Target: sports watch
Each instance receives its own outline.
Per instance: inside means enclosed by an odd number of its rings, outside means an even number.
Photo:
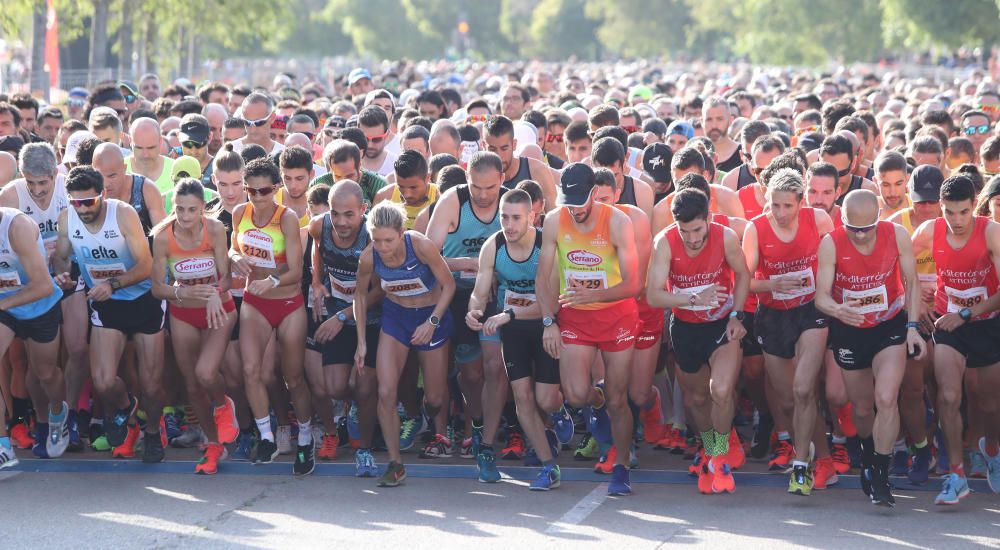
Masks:
[[[344,323],[348,320],[347,316],[343,311],[339,311],[336,315],[336,317],[340,322]]]
[[[555,319],[551,316],[547,316],[542,319],[543,328],[544,327],[548,327],[554,324],[555,323]]]
[[[428,318],[428,321],[432,326],[437,327],[440,325],[440,319],[438,316],[432,315]]]
[[[971,320],[972,316],[972,311],[968,308],[963,308],[958,311],[959,316],[961,317],[963,321],[967,322]]]

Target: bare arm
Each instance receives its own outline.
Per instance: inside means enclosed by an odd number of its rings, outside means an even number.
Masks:
[[[68,210],[65,210],[58,216],[56,249],[52,255],[51,260],[54,272],[61,278],[64,274],[68,277],[71,265],[70,257],[72,253],[72,247],[68,235]]]
[[[10,246],[19,259],[28,277],[27,283],[16,292],[0,300],[0,311],[5,311],[15,307],[35,302],[50,296],[55,292],[45,256],[39,249],[38,245],[39,231],[37,226],[28,216],[16,215],[10,225]]]
[[[818,250],[818,259],[815,303],[817,308],[826,315],[838,317],[839,304],[832,298],[832,288],[835,275],[836,257],[836,246],[831,236],[827,235],[822,238]]]
[[[142,190],[146,207],[149,213],[149,217],[151,222],[154,227],[162,221],[166,216],[163,197],[159,192],[154,183],[145,177]]]
[[[725,255],[728,264],[734,273],[733,304],[734,311],[742,311],[748,294],[751,275],[747,267],[745,257],[741,247],[739,238],[734,230],[727,228],[723,233],[724,237]]]
[[[489,300],[490,291],[493,287],[496,245],[496,234],[486,241],[480,251],[479,262],[480,269],[477,273],[475,284],[470,300],[468,308],[470,312],[477,311],[482,313]]]
[[[543,317],[554,317],[558,311],[558,283],[553,275],[557,250],[558,220],[558,213],[553,215],[556,221],[545,225],[543,231],[542,246],[536,276],[536,296],[540,305]]]
[[[152,277],[151,275],[152,287],[151,291],[154,297],[161,300],[175,300],[175,288],[168,282],[167,273],[168,238],[165,229],[156,234],[153,239],[152,256]]]

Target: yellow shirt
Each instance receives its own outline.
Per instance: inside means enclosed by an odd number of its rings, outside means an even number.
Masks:
[[[412,206],[405,203],[399,191],[399,187],[394,184],[392,194],[389,200],[394,203],[403,205],[407,214],[407,219],[405,225],[406,230],[412,230],[415,220],[420,212],[432,204],[435,203],[438,197],[438,186],[434,183],[430,183],[426,200],[421,204],[416,206]]]
[[[276,199],[277,204],[285,206],[284,187],[280,187],[276,194]],[[303,228],[309,225],[310,217],[308,210],[303,216],[299,217],[299,227]],[[289,207],[290,210],[294,213],[295,211]]]

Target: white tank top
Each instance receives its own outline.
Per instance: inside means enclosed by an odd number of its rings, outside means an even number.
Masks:
[[[80,219],[75,209],[69,208],[67,233],[87,287],[91,288],[113,277],[118,277],[134,267],[136,263],[117,220],[118,207],[124,203],[115,199],[105,199],[106,216],[102,227],[93,234]],[[139,283],[119,289],[113,293],[112,300],[133,300],[143,295],[151,289],[151,281],[147,279]]]
[[[48,208],[42,209],[31,196],[28,190],[26,180],[22,178],[12,182],[16,191],[18,200],[18,209],[34,221],[38,226],[41,237],[45,247],[47,261],[55,249],[58,235],[57,225],[58,219],[62,211],[68,208],[68,200],[64,182],[65,178],[62,174],[56,176],[55,183],[49,203]]]

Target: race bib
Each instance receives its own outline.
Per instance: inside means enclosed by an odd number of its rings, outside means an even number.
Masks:
[[[770,276],[770,280],[787,279],[798,279],[800,282],[800,288],[788,293],[775,291],[771,292],[774,300],[793,300],[800,297],[807,296],[815,292],[815,283],[812,270],[807,268],[802,270],[783,274]]]
[[[875,288],[859,291],[843,290],[843,299],[845,304],[850,300],[857,300],[856,311],[861,314],[865,314],[888,311],[887,292],[884,285]]]
[[[16,289],[21,287],[22,283],[18,271],[10,271],[6,272],[0,273],[0,291],[7,291]]]
[[[986,287],[974,287],[960,290],[945,286],[944,290],[948,299],[947,311],[950,313],[956,313],[965,308],[970,308],[986,300],[988,296]]]
[[[711,284],[684,288],[674,287],[674,291],[677,293],[687,295],[689,296],[697,294],[715,285]],[[718,302],[706,306],[698,305],[686,305],[679,308],[691,311],[705,311],[714,309],[718,307]]]
[[[342,281],[330,274],[329,279],[330,283],[331,297],[350,303],[353,303],[353,295],[356,289],[357,281]]]
[[[262,268],[272,269],[276,268],[276,263],[274,257],[274,246],[272,237],[264,232],[253,229],[244,233],[240,240],[242,250],[244,255],[256,266]]]
[[[590,290],[599,290],[608,288],[607,273],[604,271],[584,271],[566,270],[564,273],[566,290],[571,290],[575,287],[580,287]]]
[[[202,257],[200,258],[190,258],[177,262],[173,266],[173,271],[175,279],[183,285],[193,285],[206,284],[213,285],[218,283],[218,272],[214,257]]]
[[[402,297],[415,296],[429,292],[429,290],[420,278],[415,278],[411,279],[406,279],[391,281],[381,280],[381,288],[387,293]]]
[[[111,278],[121,276],[127,271],[124,263],[117,263],[115,264],[87,265],[86,268],[90,279],[95,286]]]
[[[533,293],[520,293],[507,290],[504,295],[504,308],[519,307],[531,307],[536,301],[536,295]]]

